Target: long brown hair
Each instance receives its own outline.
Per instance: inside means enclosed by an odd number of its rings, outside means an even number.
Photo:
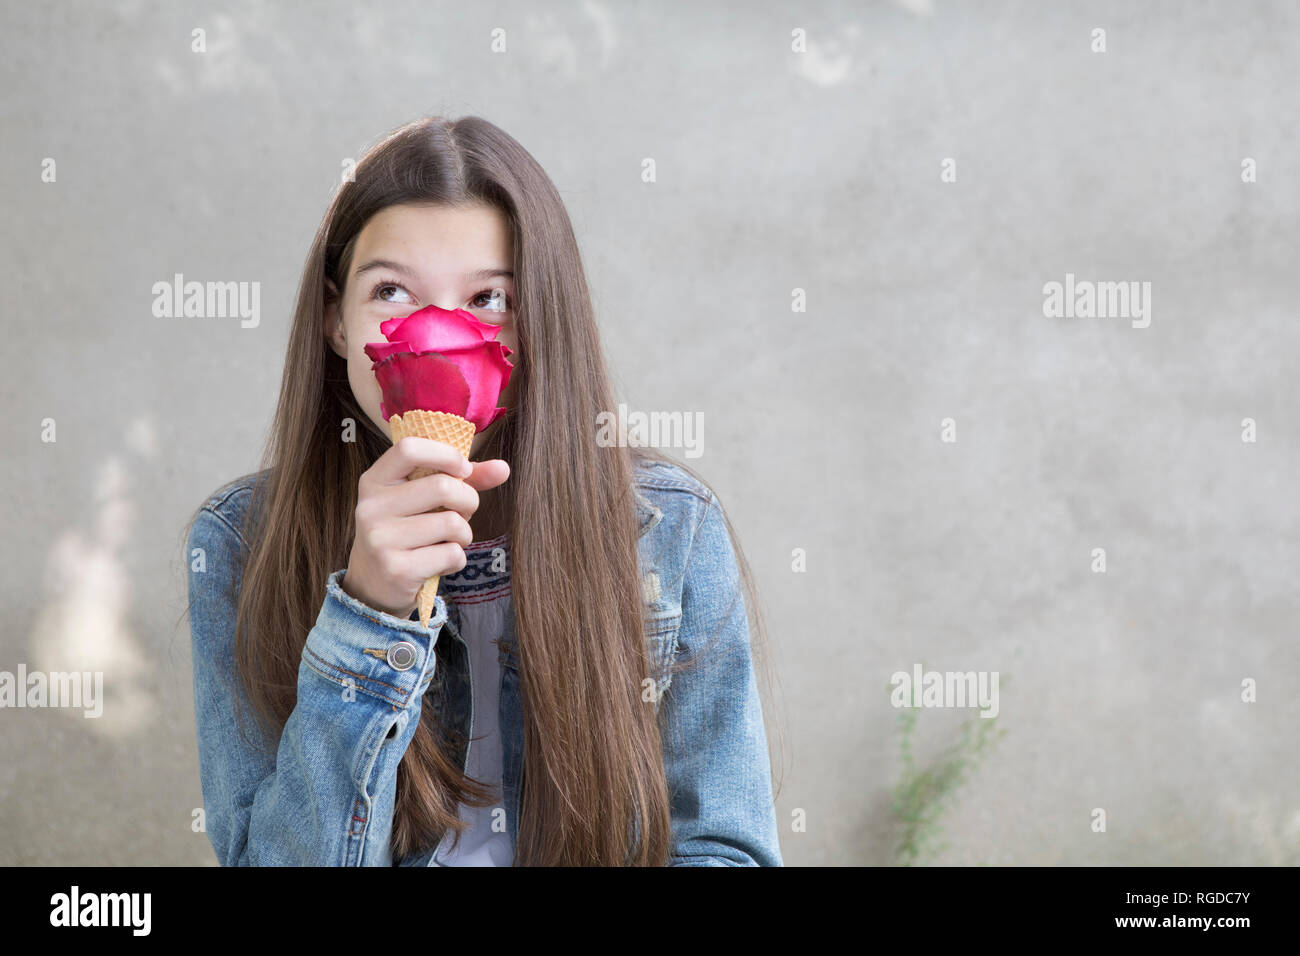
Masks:
[[[329,347],[322,332],[330,280],[342,295],[356,237],[375,213],[393,204],[488,204],[503,211],[513,235],[517,348],[512,384],[518,399],[486,435],[479,459],[504,458],[512,468],[507,483],[481,495],[480,513],[498,516],[511,537],[511,571],[524,728],[524,774],[514,865],[664,865],[671,850],[670,808],[658,725],[640,690],[648,672],[633,493],[635,456],[668,460],[655,449],[598,446],[596,415],[616,407],[575,237],[560,195],[542,168],[516,140],[483,118],[428,118],[406,125],[372,147],[340,186],[315,236],[300,283],[277,408],[260,465],[269,479],[257,485],[249,511],[235,638],[238,669],[259,720],[276,740],[294,706],[301,652],[324,599],[327,575],[348,564],[359,479],[390,443],[358,405],[348,381],[346,362]],[[491,806],[495,793],[463,773],[453,758],[451,733],[428,703],[398,770],[392,840],[394,860],[431,848],[448,828],[461,836],[459,805]],[[766,632],[752,574],[727,519],[743,582],[756,668],[764,674]],[[357,423],[355,440],[342,440],[347,419]]]

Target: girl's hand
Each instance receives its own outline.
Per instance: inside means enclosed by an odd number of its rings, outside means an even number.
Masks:
[[[347,568],[340,584],[346,593],[370,607],[406,619],[416,607],[419,590],[427,578],[457,572],[467,565],[464,548],[474,540],[469,520],[479,505],[478,491],[497,487],[509,477],[509,465],[501,459],[470,463],[448,444],[409,435],[388,449],[360,478],[355,518],[356,528]],[[443,472],[408,481],[407,476],[419,466]]]

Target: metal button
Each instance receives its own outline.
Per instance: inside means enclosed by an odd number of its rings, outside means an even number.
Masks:
[[[418,655],[417,648],[410,642],[402,641],[393,645],[387,652],[386,659],[390,666],[399,671],[409,670],[415,663]]]

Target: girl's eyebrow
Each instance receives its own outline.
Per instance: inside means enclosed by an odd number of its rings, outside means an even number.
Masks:
[[[388,269],[413,280],[418,278],[414,270],[403,264],[390,260],[376,259],[368,262],[357,269],[354,275],[358,277],[367,272],[379,269]],[[465,279],[474,281],[502,276],[513,279],[514,275],[512,271],[501,268],[483,268],[466,274]]]

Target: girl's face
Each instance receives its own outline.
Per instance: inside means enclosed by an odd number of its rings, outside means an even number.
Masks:
[[[395,316],[405,316],[431,304],[449,310],[464,308],[486,323],[502,326],[496,340],[515,351],[508,360],[518,362],[514,317],[516,306],[511,234],[508,221],[498,208],[484,205],[461,207],[427,205],[397,205],[381,210],[368,221],[356,239],[342,298],[326,306],[324,335],[336,353],[346,359],[350,384],[356,399],[371,421],[391,438],[390,426],[380,413],[381,391],[363,345],[386,341],[379,324]],[[513,405],[516,377],[512,377],[497,404],[508,408]],[[492,290],[505,290],[505,311],[493,311]],[[474,437],[471,456],[475,455],[486,435],[498,426],[499,422]]]

